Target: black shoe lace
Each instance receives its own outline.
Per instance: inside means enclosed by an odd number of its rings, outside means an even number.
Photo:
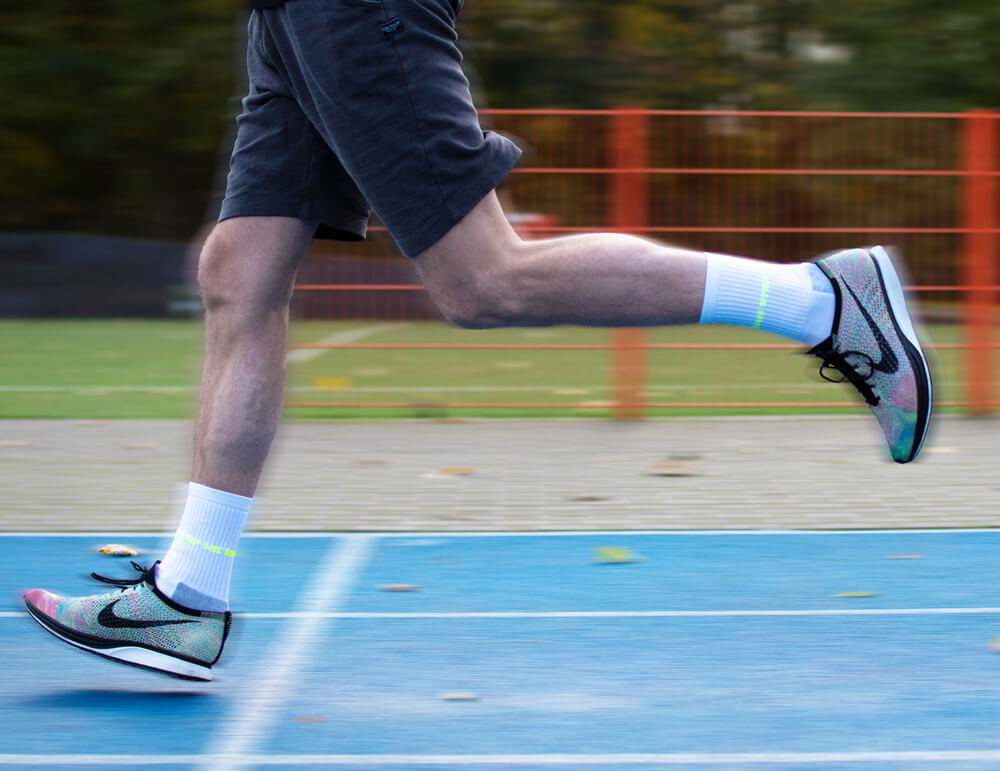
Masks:
[[[825,380],[836,383],[849,382],[858,390],[869,405],[876,406],[880,403],[880,399],[874,392],[874,384],[872,380],[874,372],[874,360],[865,353],[853,351],[839,352],[831,348],[823,350],[814,349],[814,353],[823,359],[820,369],[820,376]],[[832,369],[841,374],[840,378],[830,377],[826,372]]]
[[[152,582],[156,563],[150,567],[143,566],[132,560],[131,562],[132,567],[141,574],[136,578],[119,578],[102,576],[94,572],[90,574],[91,578],[101,582],[124,588],[138,585],[144,582]]]

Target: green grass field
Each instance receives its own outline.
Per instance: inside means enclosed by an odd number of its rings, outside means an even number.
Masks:
[[[508,350],[303,350],[290,354],[287,402],[386,402],[404,405],[390,408],[293,408],[286,415],[297,418],[356,418],[472,416],[609,415],[613,366],[612,351]],[[180,418],[193,416],[200,367],[201,325],[193,321],[31,321],[0,321],[0,418]],[[658,402],[784,402],[837,401],[857,405],[852,390],[819,380],[817,360],[788,351],[647,351],[646,398]],[[468,331],[435,322],[308,322],[293,323],[292,342],[423,343],[510,345],[607,344],[613,332],[569,327]],[[646,339],[652,343],[775,343],[783,340],[746,330],[718,327],[649,329]],[[961,350],[934,351],[936,400],[949,401],[964,399]],[[837,408],[714,408],[686,407],[649,410],[656,415],[751,414],[841,411]],[[445,402],[548,403],[585,405],[566,409],[496,408],[446,408]],[[935,343],[960,343],[961,328],[940,324],[929,329]]]

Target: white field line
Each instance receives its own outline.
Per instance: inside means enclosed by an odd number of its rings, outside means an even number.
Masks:
[[[209,757],[203,758],[205,767],[215,769],[233,769],[243,766],[241,756],[254,750],[254,745],[265,741],[270,723],[281,710],[282,703],[294,697],[299,671],[308,657],[312,645],[321,640],[329,619],[319,614],[301,619],[301,623],[287,625],[285,633],[279,636],[254,672],[246,681],[246,691],[237,699],[237,710],[224,721],[222,730]],[[299,606],[308,609],[325,609],[332,612],[345,602],[359,570],[371,554],[373,541],[365,536],[347,535],[329,551],[323,562],[313,573],[314,577],[299,599]]]
[[[333,345],[339,345],[348,344],[384,332],[402,327],[409,326],[405,321],[396,323],[381,323],[337,332],[314,342],[314,344]],[[294,349],[288,352],[286,359],[288,363],[300,364],[311,360],[329,352],[329,349],[315,348],[307,349]]]
[[[802,609],[790,610],[663,610],[641,611],[490,611],[448,612],[335,612],[311,611],[234,613],[235,617],[241,619],[292,619],[297,620],[364,619],[430,620],[435,619],[559,619],[570,618],[593,619],[628,618],[703,618],[726,617],[809,617],[832,616],[908,616],[931,615],[979,615],[1000,614],[1000,607],[941,607],[935,608]],[[0,612],[0,619],[25,617],[25,612],[14,611]]]
[[[1000,750],[912,751],[713,753],[636,753],[584,754],[576,753],[433,755],[407,754],[246,754],[233,759],[244,765],[265,766],[316,766],[366,768],[386,766],[470,768],[484,766],[523,766],[532,767],[561,766],[573,768],[584,766],[658,766],[688,765],[740,767],[751,765],[910,763],[1000,762]],[[206,756],[190,755],[67,754],[55,755],[0,754],[0,765],[59,766],[189,765],[206,760]]]
[[[285,391],[294,392],[337,391],[351,393],[490,393],[552,393],[570,390],[594,393],[608,392],[608,384],[576,385],[570,386],[564,383],[559,385],[544,385],[522,386],[494,385],[390,386],[360,386],[339,388],[327,388],[316,386],[289,386]],[[143,385],[0,385],[0,392],[7,393],[174,393],[185,393],[197,391],[200,386]],[[825,383],[800,382],[796,383],[699,383],[695,385],[655,385],[644,388],[646,394],[665,393],[677,393],[706,390],[733,391],[770,389],[811,390],[828,388]],[[300,363],[315,357],[291,359],[297,353],[318,355],[329,351],[322,349],[299,349],[289,353],[289,363]],[[938,386],[958,386],[964,384],[957,382],[940,382]]]
[[[78,386],[66,385],[0,385],[0,393],[98,393],[109,392],[114,393],[147,392],[183,393],[196,390],[198,386],[154,385],[82,385]]]

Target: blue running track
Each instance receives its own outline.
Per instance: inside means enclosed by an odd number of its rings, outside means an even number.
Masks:
[[[97,555],[92,548],[106,542],[127,542],[157,559],[169,542],[163,535],[0,535],[0,579],[8,601],[0,616],[0,765],[10,768],[144,766],[183,768],[481,769],[801,769],[809,771],[943,769],[994,771],[1000,767],[1000,653],[1000,591],[997,580],[1000,531],[881,532],[688,532],[553,534],[256,534],[243,539],[234,577],[235,630],[212,683],[194,684],[124,667],[73,649],[47,634],[20,609],[19,592],[37,585],[70,594],[101,593],[85,574],[130,575],[128,561]]]

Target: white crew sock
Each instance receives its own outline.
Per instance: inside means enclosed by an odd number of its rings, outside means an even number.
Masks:
[[[189,486],[183,516],[170,548],[160,563],[156,575],[157,589],[180,605],[198,610],[227,611],[231,572],[236,554],[236,547],[247,518],[252,499],[208,487],[192,482]]]
[[[799,341],[812,348],[831,334],[835,305],[835,296],[831,282],[814,263],[778,264],[718,254],[707,254],[706,286],[700,324],[728,324],[765,330]]]

